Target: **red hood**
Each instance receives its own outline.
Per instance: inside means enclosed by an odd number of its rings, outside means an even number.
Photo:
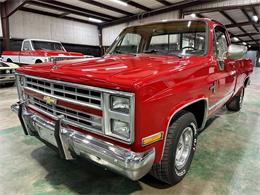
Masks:
[[[60,80],[107,88],[117,89],[131,91],[145,84],[165,78],[167,78],[162,75],[171,73],[171,75],[175,72],[179,72],[187,67],[188,64],[194,66],[198,63],[202,63],[205,57],[183,57],[181,58],[173,56],[164,56],[142,54],[138,55],[108,55],[104,57],[97,58],[70,60],[57,62],[57,68],[53,68],[53,64],[48,63],[22,67],[17,70],[17,72],[42,77],[58,80]]]

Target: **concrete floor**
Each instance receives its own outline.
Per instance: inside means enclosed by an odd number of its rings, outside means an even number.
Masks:
[[[242,111],[236,113],[228,112],[224,108],[212,119],[208,123],[208,127],[199,135],[198,146],[190,171],[183,181],[174,187],[170,187],[159,182],[148,175],[143,178],[139,181],[134,182],[90,163],[84,160],[70,161],[64,161],[58,158],[57,154],[33,137],[27,137],[23,135],[22,130],[15,114],[12,113],[8,107],[17,100],[16,88],[4,88],[0,89],[0,194],[89,194],[101,194],[105,193],[120,194],[196,194],[260,194],[260,68],[254,70],[251,86],[246,91],[245,101]]]

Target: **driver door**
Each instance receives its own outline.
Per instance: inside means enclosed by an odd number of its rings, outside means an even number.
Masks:
[[[214,57],[213,62],[214,70],[214,80],[210,86],[209,90],[210,90],[211,95],[210,96],[210,110],[215,110],[223,105],[229,99],[233,92],[235,84],[235,75],[236,77],[234,65],[236,62],[232,60],[226,58],[229,44],[229,42],[227,38],[227,34],[226,29],[220,26],[216,26],[213,33],[213,53]]]

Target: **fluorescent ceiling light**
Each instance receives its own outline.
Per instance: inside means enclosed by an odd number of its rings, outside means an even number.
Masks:
[[[167,22],[169,20],[165,19],[160,20],[163,22]]]
[[[247,43],[245,42],[241,43],[244,45],[247,45]]]
[[[196,14],[194,13],[193,13],[189,15],[193,18],[196,18]]]
[[[123,6],[128,6],[128,4],[127,3],[120,0],[110,0],[112,1]]]
[[[240,40],[236,37],[233,37],[233,40],[237,42],[238,41]]]
[[[253,21],[256,22],[257,22],[259,18],[257,17],[259,16],[253,15],[252,18]]]
[[[88,18],[89,21],[98,23],[102,23],[103,21],[98,19],[92,18]]]

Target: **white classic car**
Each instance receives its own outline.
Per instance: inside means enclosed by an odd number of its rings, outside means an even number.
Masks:
[[[13,63],[0,61],[0,86],[13,86],[15,82],[15,72],[16,68],[20,67],[19,66]]]

